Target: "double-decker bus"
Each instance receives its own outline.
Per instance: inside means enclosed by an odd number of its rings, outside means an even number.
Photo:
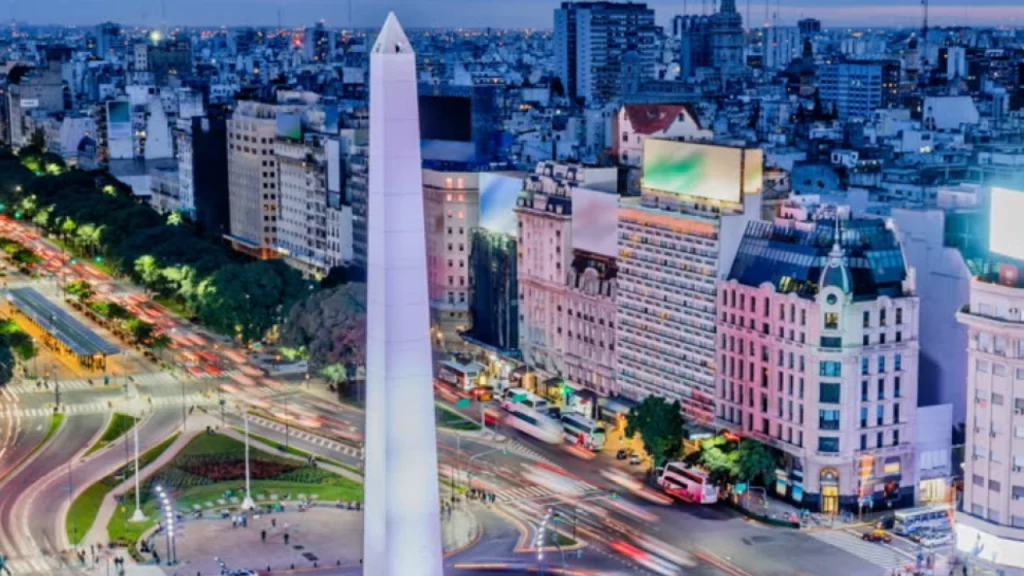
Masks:
[[[580,445],[592,451],[600,451],[605,441],[605,428],[591,419],[576,413],[562,413],[561,418],[564,439],[567,443]]]
[[[706,472],[689,466],[682,462],[670,462],[665,465],[657,482],[667,494],[681,500],[703,504],[712,504],[717,502],[718,489],[708,481]]]
[[[551,444],[559,443],[562,438],[562,428],[556,420],[521,403],[511,405],[508,409],[509,413],[506,419],[507,425],[541,441]]]

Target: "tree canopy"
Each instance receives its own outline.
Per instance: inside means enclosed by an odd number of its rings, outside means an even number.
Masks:
[[[683,429],[684,421],[679,401],[670,404],[662,397],[648,396],[642,402],[630,409],[627,419],[628,423],[625,433],[630,439],[639,433],[645,450],[654,460],[655,466],[659,466],[679,456],[682,451]]]
[[[355,367],[365,365],[366,319],[366,285],[361,283],[350,283],[314,293],[307,299],[295,306],[282,324],[280,341],[285,347],[306,348],[311,368],[318,369],[334,364]]]
[[[164,217],[134,197],[130,188],[103,172],[66,171],[61,162],[59,170],[49,170],[48,166],[60,161],[39,150],[27,146],[16,157],[0,149],[0,211],[35,224],[50,234],[58,235],[69,248],[131,278],[161,296],[179,301],[209,328],[250,341],[260,338],[285,315],[294,303],[308,296],[313,285],[303,280],[300,274],[279,261],[254,261],[231,250],[218,238],[204,236],[182,219]]]

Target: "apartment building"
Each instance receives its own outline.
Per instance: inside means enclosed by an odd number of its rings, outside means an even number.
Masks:
[[[832,514],[841,510],[878,509],[914,504],[916,470],[915,447],[918,359],[918,299],[893,226],[880,219],[750,222],[728,277],[719,283],[716,424],[774,447],[785,454],[786,465],[778,470],[774,491],[810,509]]]

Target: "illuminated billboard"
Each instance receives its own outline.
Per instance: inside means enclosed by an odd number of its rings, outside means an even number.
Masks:
[[[1021,216],[1024,212],[1024,192],[997,187],[993,187],[991,191],[989,235],[989,250],[993,253],[1019,260],[1024,261],[1024,231],[1020,228]]]
[[[743,174],[743,194],[758,194],[762,192],[763,184],[763,172],[764,156],[763,151],[759,148],[744,149]]]
[[[277,114],[276,119],[276,136],[281,138],[293,140],[297,141],[302,139],[302,114],[297,112],[293,113],[286,113],[282,112]]]
[[[644,143],[643,187],[652,190],[736,203],[741,201],[742,194],[748,186],[753,187],[753,180],[759,179],[760,166],[756,161],[759,154],[742,148],[648,138]],[[751,152],[749,158],[754,166],[745,174],[743,169],[745,152]]]
[[[479,226],[489,231],[515,236],[517,229],[515,210],[517,199],[523,187],[523,178],[511,175],[492,173],[482,173],[479,178],[480,200],[480,213]]]
[[[571,227],[573,248],[597,254],[614,257],[617,253],[618,194],[581,188],[572,188],[572,214]]]

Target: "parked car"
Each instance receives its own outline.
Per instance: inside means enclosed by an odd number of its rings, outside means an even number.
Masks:
[[[623,449],[619,449],[616,453],[616,460],[625,460],[629,458],[629,453],[626,449],[622,448]]]
[[[632,465],[637,465],[641,464],[641,458],[639,454],[634,453],[630,455],[629,464]]]
[[[888,543],[892,541],[892,535],[887,531],[880,529],[875,529],[862,534],[862,540],[879,543]]]

